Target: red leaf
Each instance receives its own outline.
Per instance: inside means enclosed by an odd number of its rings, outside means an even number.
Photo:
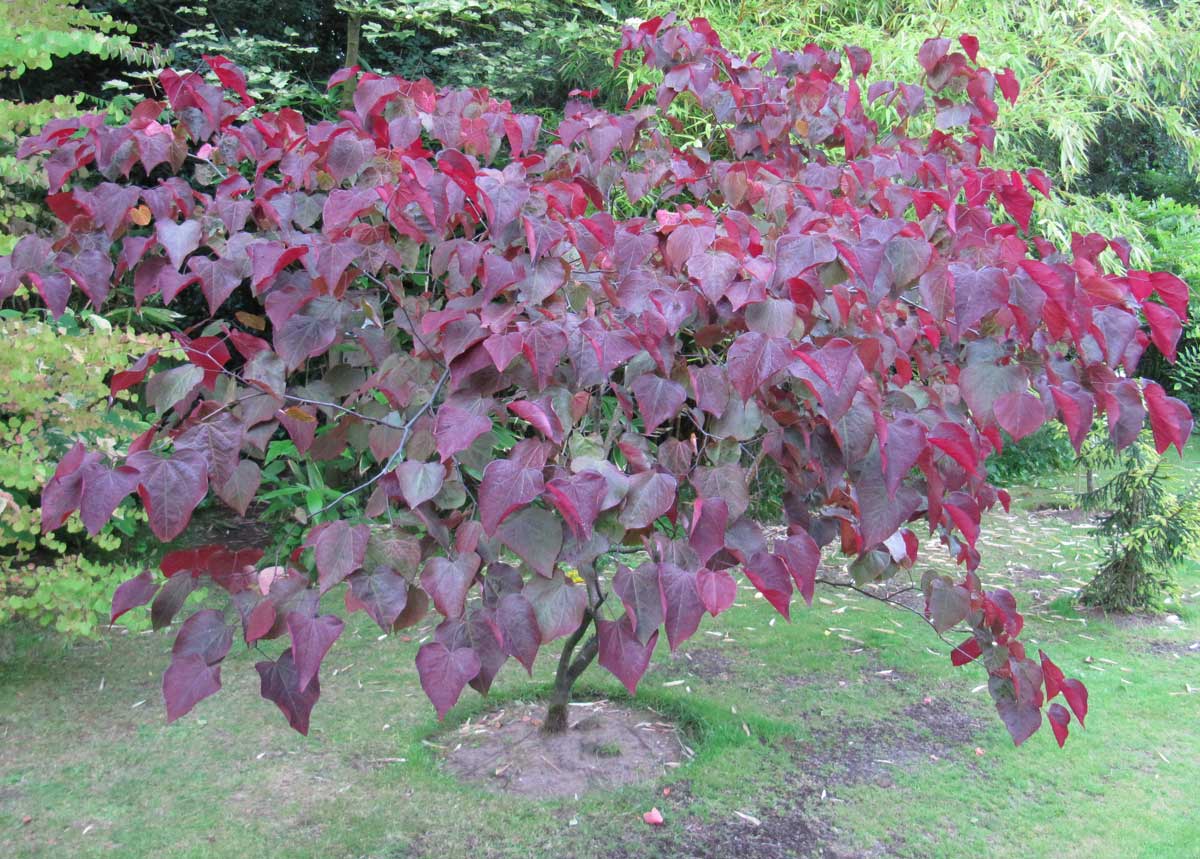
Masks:
[[[820,549],[808,533],[803,532],[789,536],[787,540],[776,544],[775,551],[779,558],[783,561],[807,605],[811,606],[815,590],[815,579],[820,560]]]
[[[1053,732],[1058,745],[1062,748],[1068,735],[1068,726],[1071,718],[1069,712],[1061,704],[1053,703],[1048,708],[1047,715]]]
[[[676,417],[686,400],[686,391],[682,385],[651,373],[646,373],[635,379],[631,387],[637,402],[647,434],[653,433],[661,424]]]
[[[1075,678],[1062,681],[1062,691],[1063,695],[1079,723],[1083,728],[1088,708],[1088,695],[1087,690],[1083,683]]]
[[[672,653],[695,633],[706,610],[698,589],[699,585],[696,574],[669,563],[659,564],[659,577],[664,609],[664,626]]]
[[[708,498],[698,497],[694,503],[692,520],[689,536],[689,544],[698,554],[700,564],[707,564],[710,558],[724,547],[726,528],[730,516],[726,501],[720,497]]]
[[[127,369],[114,374],[110,382],[110,395],[115,397],[118,392],[132,387],[142,382],[148,370],[158,361],[158,349],[153,349],[143,355]]]
[[[613,674],[625,687],[631,695],[635,695],[638,683],[647,670],[651,656],[658,639],[658,631],[654,632],[644,644],[636,636],[630,619],[627,614],[618,621],[596,620],[597,632],[599,640],[599,664]]]
[[[534,500],[544,491],[545,485],[540,468],[530,468],[521,463],[510,460],[494,460],[485,468],[479,491],[479,510],[481,521],[487,534],[494,535],[501,522],[516,509]]]
[[[751,582],[777,611],[790,621],[790,602],[793,591],[792,579],[784,563],[777,557],[764,551],[759,551],[744,566],[744,572]]]
[[[144,570],[142,573],[122,583],[114,593],[110,617],[110,624],[114,623],[118,618],[131,609],[147,604],[155,595],[159,587],[149,570]]]
[[[433,599],[436,609],[447,618],[460,618],[464,614],[466,597],[480,564],[480,557],[472,553],[454,560],[443,557],[436,557],[429,559],[421,575],[420,581],[423,589]]]
[[[585,587],[568,583],[560,571],[550,578],[536,577],[525,586],[523,593],[534,608],[541,637],[541,643],[545,644],[575,631],[582,621],[587,604]]]
[[[187,220],[181,223],[160,220],[155,223],[156,236],[167,253],[173,268],[177,271],[181,268],[186,257],[199,247],[201,235],[201,225],[199,221]]]
[[[1046,419],[1045,410],[1041,401],[1028,392],[1014,392],[1000,395],[995,401],[993,407],[997,423],[1015,440],[1019,440],[1031,434],[1041,427]]]
[[[456,454],[469,448],[475,440],[492,429],[492,422],[488,417],[472,413],[448,403],[438,410],[434,432],[438,452],[443,464]]]
[[[292,728],[302,735],[308,735],[311,712],[320,695],[320,681],[315,675],[303,690],[299,686],[297,669],[290,649],[284,651],[277,661],[261,661],[254,665],[260,676],[260,693],[262,697],[275,703],[288,720]]]
[[[630,480],[630,486],[618,519],[626,529],[635,530],[648,527],[673,508],[676,499],[677,481],[672,475],[651,471],[635,474]]]
[[[407,606],[409,588],[407,580],[389,567],[381,566],[371,571],[361,570],[348,576],[346,582],[351,586],[345,598],[348,611],[364,610],[387,633]]]
[[[725,570],[714,571],[703,567],[697,574],[697,585],[701,600],[706,610],[714,617],[726,610],[732,605],[736,597],[737,585],[732,576]]]
[[[498,529],[497,535],[501,542],[510,549],[540,575],[550,578],[563,546],[563,532],[562,521],[549,510],[536,507],[528,507],[507,518]]]
[[[976,659],[981,655],[982,651],[981,645],[975,637],[971,637],[955,648],[951,653],[951,662],[953,666],[958,667],[970,663]]]
[[[997,85],[1000,89],[1004,97],[1011,104],[1015,105],[1020,92],[1020,84],[1012,70],[1008,68],[995,75]]]
[[[1057,696],[1063,687],[1064,675],[1060,668],[1054,663],[1039,649],[1039,654],[1045,687],[1046,699],[1050,700]]]
[[[632,570],[620,563],[612,581],[613,592],[619,597],[634,625],[635,637],[644,645],[663,622],[665,611],[665,598],[660,577],[660,571],[664,565],[647,562]]]
[[[1145,382],[1144,396],[1149,415],[1157,452],[1161,454],[1173,444],[1181,456],[1193,429],[1193,419],[1189,409],[1181,400],[1167,396],[1161,386],[1154,382]]]
[[[320,588],[322,594],[362,567],[370,532],[368,525],[352,526],[344,520],[339,520],[311,531],[305,544],[314,548],[314,557],[317,568]]]
[[[177,660],[184,657],[194,655],[200,656],[207,665],[215,665],[222,661],[229,652],[232,642],[232,629],[225,623],[223,614],[218,610],[207,609],[196,612],[184,622],[176,636],[172,651],[172,659]]]
[[[151,529],[160,541],[167,542],[179,535],[186,527],[195,508],[206,496],[208,488],[207,465],[202,455],[194,450],[178,450],[170,458],[164,459],[149,451],[141,451],[129,457],[127,463],[138,470],[138,492],[146,509]]]
[[[241,70],[233,63],[223,56],[217,56],[203,55],[202,58],[215,74],[223,86],[236,92],[239,96],[244,107],[254,104],[254,100],[247,94],[247,81]]]
[[[329,649],[342,632],[344,625],[341,619],[333,615],[322,615],[314,617],[302,612],[290,612],[286,618],[287,627],[291,638],[291,647],[297,671],[297,689],[303,693],[311,682],[315,680],[321,663]]]
[[[356,76],[360,70],[360,66],[356,65],[349,67],[340,69],[332,74],[328,80],[326,89],[327,91],[348,81]]]
[[[1170,363],[1174,363],[1176,359],[1176,346],[1182,333],[1183,327],[1179,316],[1167,306],[1146,301],[1141,308],[1149,324],[1152,340]]]
[[[221,686],[219,665],[211,665],[206,662],[203,656],[194,653],[178,657],[174,657],[163,675],[162,686],[163,697],[166,706],[168,723],[173,722],[190,711],[198,702],[220,690]]]
[[[428,642],[419,649],[416,658],[416,664],[422,687],[434,706],[440,722],[457,701],[467,683],[481,671],[480,659],[472,648],[450,650],[441,642]]]
[[[501,634],[501,639],[504,652],[516,658],[527,670],[530,675],[542,638],[533,606],[524,595],[516,593],[508,593],[501,598],[496,608],[496,622]]]

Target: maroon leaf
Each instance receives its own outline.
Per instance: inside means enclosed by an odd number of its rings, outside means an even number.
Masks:
[[[195,655],[201,657],[207,665],[215,665],[223,660],[228,653],[232,643],[232,628],[227,625],[221,612],[211,609],[205,609],[195,613],[184,622],[176,636],[172,651],[172,658],[174,662],[184,657]]]
[[[405,502],[409,507],[414,509],[437,496],[443,486],[444,467],[435,463],[422,463],[411,461],[404,461],[395,470]]]
[[[317,568],[320,588],[322,594],[362,567],[371,529],[366,525],[352,526],[344,520],[338,520],[310,533],[308,540],[314,551],[314,557]]]
[[[660,570],[663,565],[647,562],[632,570],[620,564],[612,581],[612,589],[621,600],[629,617],[633,619],[637,640],[644,644],[663,622],[666,608],[660,577]]]
[[[428,642],[419,649],[416,658],[416,664],[423,690],[434,705],[439,721],[454,706],[468,682],[478,674],[481,667],[479,658],[472,648],[450,650],[440,642]]]
[[[191,220],[186,220],[182,223],[161,220],[156,222],[155,227],[157,238],[166,251],[173,268],[177,271],[181,268],[185,258],[199,247],[201,235],[201,225],[199,221]]]
[[[209,665],[203,656],[194,653],[174,657],[163,675],[162,686],[163,697],[166,706],[168,723],[173,722],[190,711],[198,702],[220,690],[221,686],[219,665]]]
[[[1047,418],[1041,400],[1026,392],[1009,392],[997,398],[994,404],[994,411],[997,422],[1015,440],[1019,440],[1031,434],[1041,427]]]
[[[320,681],[315,675],[303,690],[299,685],[299,675],[293,659],[292,651],[288,648],[274,661],[261,661],[254,665],[260,676],[260,694],[264,699],[274,702],[285,716],[292,728],[307,737],[311,712],[320,695]]]
[[[421,575],[421,585],[425,592],[433,599],[436,609],[447,618],[459,618],[463,616],[467,594],[480,564],[480,559],[478,555],[471,553],[453,560],[443,557],[434,557],[428,561]]]
[[[321,663],[329,649],[342,632],[344,625],[341,619],[333,615],[322,615],[313,617],[301,612],[291,612],[286,617],[286,624],[291,637],[291,648],[297,672],[297,689],[302,693],[316,677]]]
[[[646,433],[652,433],[663,423],[674,418],[678,414],[686,399],[686,391],[682,385],[653,374],[643,374],[634,381],[631,387],[637,401],[638,407],[643,419]]]
[[[155,595],[159,586],[148,569],[119,585],[114,593],[110,617],[110,624],[114,623],[118,618],[131,609],[147,604]]]
[[[678,482],[672,475],[651,471],[637,474],[631,478],[629,490],[619,516],[620,523],[628,529],[635,530],[648,527],[674,507]]]
[[[660,583],[664,607],[664,625],[672,652],[695,633],[703,616],[705,609],[698,587],[697,575],[673,564],[665,563],[659,565]]]
[[[775,551],[786,567],[807,605],[811,606],[815,588],[815,579],[820,560],[820,549],[808,533],[802,533],[789,536],[787,540],[776,544]]]
[[[602,474],[589,470],[567,477],[556,478],[546,483],[546,493],[550,496],[550,500],[576,535],[583,540],[591,539],[594,524],[601,510],[608,492],[608,482]]]
[[[182,607],[196,586],[196,577],[190,574],[176,576],[168,580],[165,585],[161,587],[151,606],[151,619],[153,629],[157,630],[169,625]]]
[[[760,551],[750,558],[744,567],[745,574],[768,602],[786,619],[790,621],[790,602],[793,591],[792,579],[785,564],[777,557],[764,551]]]
[[[700,564],[707,564],[710,558],[724,547],[726,526],[729,518],[729,511],[726,501],[720,497],[706,498],[700,497],[695,500],[691,528],[689,534],[689,545],[698,553]]]
[[[548,510],[535,507],[529,507],[507,518],[497,531],[499,539],[538,574],[547,577],[552,575],[563,545],[563,531],[561,520]]]
[[[241,460],[225,482],[216,487],[217,496],[240,516],[245,515],[260,486],[262,477],[260,468],[253,460]]]
[[[408,601],[408,581],[402,576],[387,566],[380,566],[371,571],[361,570],[352,574],[345,579],[351,587],[345,598],[348,611],[364,610],[385,632],[389,630],[404,610]]]
[[[151,529],[159,540],[166,542],[175,538],[185,529],[195,508],[207,494],[208,486],[207,464],[201,454],[193,450],[179,450],[165,460],[150,451],[141,451],[129,457],[128,464],[138,470],[138,492],[146,509]]]
[[[492,422],[487,417],[470,413],[451,404],[445,404],[438,411],[434,433],[437,441],[437,449],[443,463],[456,454],[469,448],[474,441],[492,428]]]
[[[511,460],[494,460],[485,469],[479,491],[479,510],[482,523],[487,534],[494,535],[501,522],[515,510],[537,498],[544,491],[544,480],[540,468],[531,468]]]
[[[527,670],[530,675],[542,638],[534,607],[524,595],[519,593],[509,593],[502,596],[496,608],[496,621],[500,631],[502,644],[505,652],[518,660]]]
[[[138,473],[136,469],[126,466],[111,470],[98,462],[93,462],[83,469],[83,483],[80,501],[80,516],[89,534],[96,535],[109,520],[116,509],[124,499],[134,491],[138,483]]]
[[[703,567],[697,574],[697,586],[700,597],[705,608],[713,617],[728,609],[733,603],[736,597],[737,586],[735,581],[727,571],[723,570],[714,571]]]
[[[1047,716],[1056,740],[1060,748],[1062,748],[1068,735],[1068,727],[1071,718],[1069,713],[1065,707],[1057,703],[1053,703],[1048,707]]]
[[[771,337],[755,331],[740,334],[728,350],[727,364],[730,383],[744,401],[749,401],[755,392],[791,363],[791,359],[785,347],[786,339]]]
[[[545,644],[575,631],[583,620],[587,604],[587,595],[584,587],[569,583],[559,571],[551,578],[536,577],[525,586],[523,593],[533,607],[536,615],[538,628],[541,633],[541,643]]]
[[[944,633],[965,619],[970,609],[970,595],[967,589],[949,582],[943,576],[932,580],[926,613],[937,633]]]
[[[644,644],[635,634],[630,618],[626,615],[619,621],[596,620],[599,643],[598,660],[600,665],[612,673],[625,687],[631,695],[635,694],[638,683],[647,670],[651,656],[658,639],[658,631],[654,632]]]

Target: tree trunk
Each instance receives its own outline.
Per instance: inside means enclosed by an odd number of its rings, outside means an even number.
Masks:
[[[557,734],[565,732],[568,726],[568,708],[574,683],[595,658],[598,652],[598,638],[594,634],[576,654],[574,650],[592,622],[590,611],[585,617],[579,628],[568,638],[561,653],[554,684],[542,730],[548,734]]]
[[[347,25],[345,67],[351,67],[358,64],[360,51],[361,15],[356,13],[349,13]],[[350,81],[343,85],[342,96],[342,105],[344,109],[350,109],[353,105],[354,82]]]

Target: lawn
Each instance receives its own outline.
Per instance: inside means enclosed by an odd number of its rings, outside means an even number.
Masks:
[[[915,616],[847,591],[825,589],[788,624],[746,586],[735,608],[708,624],[674,659],[661,647],[636,699],[683,724],[694,757],[653,783],[565,800],[533,800],[459,782],[441,770],[440,758],[464,721],[532,694],[522,671],[507,665],[487,702],[470,693],[440,727],[417,683],[412,659],[421,634],[378,642],[378,629],[355,617],[327,661],[309,738],[293,733],[273,705],[259,698],[254,652],[234,653],[221,670],[226,689],[172,726],[165,725],[158,684],[171,646],[171,632],[123,635],[75,646],[28,636],[8,636],[0,665],[0,856],[9,857],[481,857],[960,857],[1200,857],[1200,818],[1195,792],[1200,779],[1200,564],[1181,571],[1182,596],[1158,619],[1108,619],[1074,610],[1071,595],[1091,570],[1096,552],[1083,522],[1029,506],[992,514],[982,539],[984,584],[1010,586],[1027,616],[1027,643],[1043,647],[1091,690],[1088,723],[1059,751],[1047,729],[1015,749],[991,708],[981,669],[950,667],[945,645]],[[621,688],[605,672],[592,670],[586,693],[619,701]],[[1200,471],[1195,442],[1178,480]],[[640,817],[656,805],[666,825],[651,829]],[[544,653],[534,678],[548,682],[552,660]]]

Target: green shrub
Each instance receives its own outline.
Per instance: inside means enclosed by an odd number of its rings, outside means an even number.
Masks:
[[[1144,436],[1118,454],[1101,434],[1093,433],[1084,449],[1084,461],[1095,470],[1115,469],[1101,485],[1079,496],[1080,507],[1099,516],[1092,531],[1103,547],[1104,562],[1080,595],[1083,603],[1107,610],[1127,612],[1158,609],[1176,589],[1172,571],[1195,552],[1200,542],[1200,495],[1193,486],[1181,495],[1172,491],[1167,477],[1161,470],[1161,458]]]
[[[151,348],[167,346],[167,338],[114,328],[99,316],[67,314],[56,323],[6,310],[0,320],[0,336],[7,345],[0,353],[0,623],[17,617],[73,635],[88,635],[96,632],[101,615],[107,615],[114,586],[138,572],[129,552],[145,514],[131,501],[117,510],[113,520],[94,536],[89,536],[75,512],[59,530],[41,534],[40,493],[61,458],[77,441],[113,451],[118,438],[127,438],[148,426],[139,416],[135,399],[124,391],[109,408],[109,390],[102,367],[122,370]]]

